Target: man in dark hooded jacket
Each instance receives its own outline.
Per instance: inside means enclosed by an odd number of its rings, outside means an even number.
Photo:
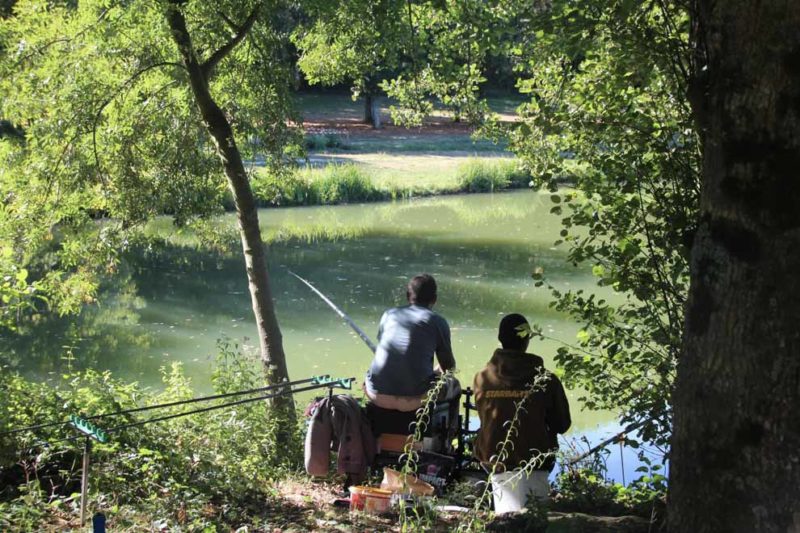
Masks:
[[[518,402],[523,401],[516,425],[516,433],[511,435],[512,446],[506,446],[506,452],[497,458],[499,462],[496,472],[512,471],[533,461],[532,470],[539,490],[532,488],[535,496],[547,497],[547,474],[553,469],[555,462],[554,452],[558,449],[557,434],[566,432],[571,424],[569,405],[562,385],[557,377],[545,369],[541,357],[526,352],[530,338],[530,327],[525,317],[519,314],[511,314],[504,317],[500,324],[498,338],[503,348],[496,350],[484,369],[477,374],[474,381],[475,401],[480,418],[481,426],[475,442],[475,456],[484,464],[492,463],[492,457],[500,453],[501,443],[505,440],[509,430],[507,423],[514,418]]]

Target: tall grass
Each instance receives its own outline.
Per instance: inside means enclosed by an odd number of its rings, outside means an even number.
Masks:
[[[378,201],[391,198],[389,191],[378,189],[363,170],[352,164],[329,165],[320,169],[300,169],[287,175],[277,177],[266,173],[259,174],[253,179],[252,184],[255,194],[263,205],[283,206],[326,205],[345,203]]]
[[[460,190],[464,192],[491,192],[511,188],[519,188],[528,186],[531,177],[515,160],[503,159],[494,161],[482,159],[470,158],[458,168],[458,185]]]
[[[325,204],[331,204],[357,202],[364,202],[380,200],[386,198],[386,193],[380,190],[373,184],[371,179],[358,166],[351,164],[331,165],[324,167],[320,175],[307,171],[316,203]]]
[[[363,167],[350,163],[329,165],[319,168],[304,168],[276,177],[266,172],[256,174],[251,181],[254,192],[262,206],[299,206],[370,202],[422,196],[468,192],[490,192],[513,188],[527,187],[530,181],[530,175],[520,167],[516,161],[507,159],[489,160],[475,158],[468,160],[457,169],[456,186],[449,179],[439,186],[417,186],[411,185],[401,186],[390,184],[378,185]]]

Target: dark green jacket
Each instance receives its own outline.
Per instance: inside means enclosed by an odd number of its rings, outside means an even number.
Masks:
[[[475,446],[475,455],[482,463],[489,463],[492,457],[500,452],[500,444],[506,437],[508,430],[506,422],[513,418],[517,402],[524,400],[519,417],[517,432],[512,438],[513,446],[507,446],[507,456],[502,461],[506,469],[512,470],[540,453],[558,450],[557,434],[566,432],[571,424],[569,405],[562,385],[557,377],[544,368],[542,357],[514,350],[497,349],[484,370],[476,374],[474,382],[475,400],[481,423]],[[536,470],[552,470],[556,458],[551,456],[535,466]],[[533,387],[536,376],[541,376]]]

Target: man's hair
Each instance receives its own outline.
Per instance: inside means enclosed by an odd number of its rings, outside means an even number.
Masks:
[[[524,349],[530,335],[530,330],[528,322],[524,316],[517,313],[513,313],[503,317],[500,323],[499,328],[498,338],[504,349]]]
[[[435,279],[429,274],[420,274],[412,278],[407,285],[407,296],[409,303],[418,305],[427,306],[433,303],[437,297],[437,287]]]

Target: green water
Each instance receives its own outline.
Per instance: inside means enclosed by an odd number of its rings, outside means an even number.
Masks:
[[[595,288],[590,272],[566,264],[564,249],[552,247],[560,229],[558,217],[551,215],[549,195],[528,191],[510,193],[458,196],[380,204],[264,210],[259,214],[266,238],[304,235],[308,240],[277,241],[269,247],[273,289],[291,377],[298,378],[321,373],[361,379],[371,360],[371,352],[317,296],[287,273],[289,269],[312,281],[372,336],[384,309],[404,302],[404,286],[409,277],[421,272],[433,273],[439,283],[439,300],[435,309],[450,322],[460,381],[467,386],[497,345],[496,327],[504,313],[519,312],[541,326],[545,335],[572,343],[579,326],[549,308],[549,290],[535,287],[530,272],[542,266],[550,281],[559,288]],[[119,276],[100,301],[76,319],[50,320],[30,330],[26,338],[6,343],[2,350],[23,372],[44,379],[57,375],[68,364],[111,370],[119,377],[158,387],[161,368],[179,360],[197,387],[207,391],[218,339],[225,336],[253,353],[257,348],[242,259],[174,246],[173,250],[151,252],[146,249],[127,259]],[[571,392],[576,429],[589,428],[613,418],[608,414],[580,412],[575,393]],[[530,349],[542,355],[551,368],[557,341],[534,341]],[[168,221],[160,221],[150,230],[166,235],[173,231]],[[219,231],[230,231],[234,224],[232,215],[218,221]]]

